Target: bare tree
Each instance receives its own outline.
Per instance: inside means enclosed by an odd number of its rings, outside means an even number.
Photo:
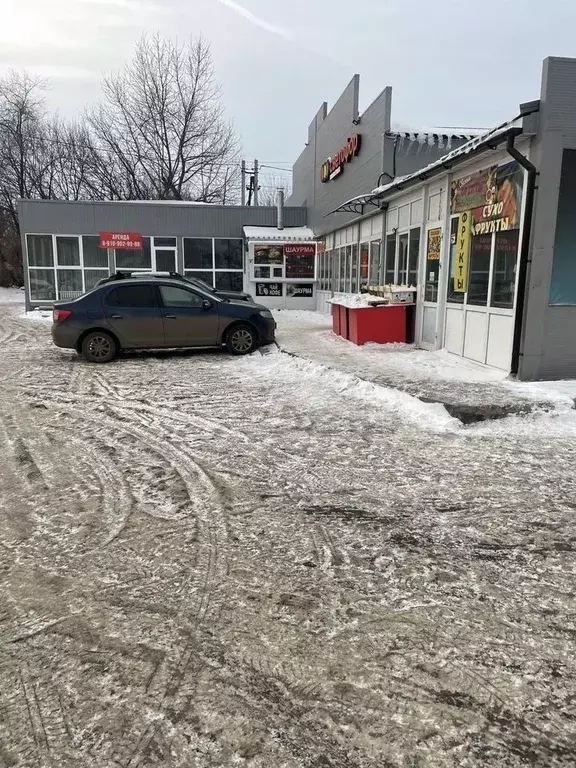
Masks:
[[[238,171],[237,144],[232,127],[225,119],[218,89],[214,82],[213,66],[209,46],[203,39],[193,40],[183,46],[156,36],[149,38],[144,35],[137,45],[133,61],[119,74],[105,77],[102,102],[88,114],[88,120],[99,148],[100,161],[99,174],[103,186],[110,197],[118,199],[185,199],[209,202],[228,202],[234,189],[234,178]]]
[[[284,190],[286,198],[290,195],[292,190],[291,177],[289,174],[284,175],[276,174],[264,174],[260,176],[259,187],[259,205],[266,206],[272,206],[276,205],[277,199],[277,193],[279,189]]]

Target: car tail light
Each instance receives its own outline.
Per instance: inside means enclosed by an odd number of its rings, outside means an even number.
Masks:
[[[72,310],[58,309],[53,309],[53,322],[56,323],[62,322],[69,318],[72,314]]]

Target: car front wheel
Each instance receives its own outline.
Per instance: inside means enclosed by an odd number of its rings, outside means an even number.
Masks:
[[[251,353],[257,347],[257,336],[255,330],[245,323],[233,326],[226,334],[225,339],[225,345],[228,351],[234,355],[243,355]]]
[[[117,352],[117,346],[113,337],[109,334],[103,331],[96,331],[88,334],[84,339],[82,343],[82,353],[84,357],[88,362],[97,363],[106,363],[111,361],[115,356]]]

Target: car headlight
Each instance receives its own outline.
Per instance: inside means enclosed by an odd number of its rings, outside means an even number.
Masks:
[[[267,319],[273,319],[273,317],[272,313],[268,310],[260,310],[260,312],[259,312],[261,316]]]

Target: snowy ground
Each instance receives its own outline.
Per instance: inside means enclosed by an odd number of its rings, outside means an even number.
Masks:
[[[239,766],[254,768],[426,768],[572,766],[576,763],[576,605],[575,594],[576,424],[568,408],[464,428],[441,407],[353,375],[273,350],[242,359],[203,353],[130,355],[98,368],[50,345],[48,324],[23,318],[21,305],[4,303],[0,316],[0,766],[79,768],[197,768]],[[321,323],[281,316],[280,340],[324,334]]]
[[[493,406],[532,406],[536,403],[573,407],[576,396],[576,381],[527,383],[510,380],[504,372],[486,367],[442,351],[432,352],[415,349],[412,345],[394,344],[382,345],[370,344],[360,347],[332,334],[331,317],[326,314],[305,311],[291,312],[285,311],[275,313],[279,324],[278,341],[284,350],[356,375],[366,380],[385,386],[391,386],[405,391],[417,397],[423,397],[442,402],[478,406],[489,404]]]

